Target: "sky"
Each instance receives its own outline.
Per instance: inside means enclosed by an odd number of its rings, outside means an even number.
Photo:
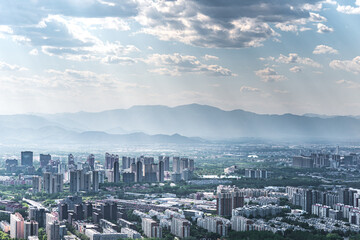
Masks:
[[[45,113],[88,111],[100,111],[109,109],[126,108],[136,105],[161,105],[174,106],[195,103],[215,106],[225,110],[242,109],[258,113],[278,114],[289,113],[300,114],[311,113],[333,115],[360,115],[360,0],[328,0],[324,1],[310,0],[168,0],[16,0],[2,0],[0,6],[0,114]]]

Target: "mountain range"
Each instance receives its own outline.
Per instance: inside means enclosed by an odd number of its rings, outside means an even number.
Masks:
[[[189,143],[202,142],[206,140],[235,140],[245,138],[254,138],[274,140],[307,140],[322,139],[332,141],[360,139],[360,118],[349,116],[323,116],[312,114],[301,115],[287,114],[280,115],[260,114],[239,110],[225,111],[215,107],[195,104],[173,107],[155,105],[145,106],[135,106],[128,109],[120,109],[97,112],[87,112],[48,114],[0,115],[0,143],[19,143],[32,142],[45,143],[49,142],[54,143],[122,143]]]

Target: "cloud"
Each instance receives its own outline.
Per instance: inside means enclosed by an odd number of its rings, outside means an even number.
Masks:
[[[218,60],[220,59],[216,56],[214,56],[206,54],[207,55],[203,56],[203,59],[207,61],[212,60]]]
[[[329,33],[334,31],[333,28],[331,28],[321,23],[318,23],[317,26],[317,30],[318,28],[317,32],[320,33]]]
[[[264,0],[242,1],[233,0],[224,2],[217,0],[213,1],[201,0],[156,1],[138,0],[139,6],[139,13],[135,18],[143,27],[141,32],[155,36],[164,41],[175,41],[184,43],[190,45],[211,48],[233,48],[256,47],[260,46],[268,39],[281,36],[270,27],[273,25],[284,31],[297,31],[297,25],[304,25],[311,21],[325,21],[325,18],[316,13],[311,13],[303,7],[305,3],[317,3],[322,1],[293,1],[288,3],[278,0]]]
[[[267,67],[267,68],[256,71],[255,70],[255,74],[261,78],[264,82],[275,82],[284,80],[288,79],[286,77],[277,73],[274,69]]]
[[[253,92],[251,93],[256,92],[261,92],[261,90],[257,88],[247,86],[243,86],[240,88],[240,92]]]
[[[221,66],[217,65],[209,65],[201,63],[195,56],[187,55],[182,55],[178,53],[172,54],[153,54],[148,57],[145,61],[147,64],[156,66],[157,68],[150,70],[151,72],[163,75],[171,75],[176,76],[180,75],[184,73],[203,73],[208,74],[214,76],[236,76],[230,70]]]
[[[341,5],[339,4],[337,8],[337,11],[342,13],[349,14],[360,14],[360,0],[356,0],[355,3],[355,7],[350,5]]]
[[[347,88],[355,89],[360,88],[360,83],[354,82],[355,81],[350,81],[342,79],[343,80],[339,80],[335,82],[338,84],[343,85]]]
[[[314,50],[313,53],[314,54],[338,54],[338,50],[335,49],[329,46],[325,45],[317,45]]]
[[[30,51],[29,50],[29,54],[34,56],[38,55],[38,50],[35,48],[33,49]]]
[[[347,71],[356,74],[360,73],[360,56],[358,56],[350,60],[334,60],[330,62],[329,66],[333,68],[334,69],[338,69]]]
[[[302,68],[298,66],[295,66],[289,69],[291,72],[298,73],[302,72]]]
[[[0,60],[0,71],[24,71],[28,70],[27,68],[18,66],[19,65],[12,65],[5,62],[1,62]]]
[[[292,64],[298,64],[311,66],[317,68],[319,68],[323,66],[319,63],[310,58],[305,57],[301,57],[296,53],[289,53],[289,55],[288,56],[281,54],[280,55],[278,58],[272,57],[264,58],[260,58],[260,60],[267,60],[274,61],[279,63]]]

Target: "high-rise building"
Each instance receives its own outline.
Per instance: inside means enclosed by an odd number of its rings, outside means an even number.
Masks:
[[[131,172],[125,172],[121,175],[123,176],[123,182],[126,183],[131,184],[129,183],[134,183],[135,181],[135,173]]]
[[[58,208],[59,216],[59,220],[61,221],[63,220],[67,220],[68,218],[68,205],[65,203],[61,204],[60,204]]]
[[[159,182],[163,182],[164,180],[164,176],[165,162],[162,160],[160,160],[158,165],[157,180]]]
[[[101,210],[101,214],[103,218],[107,220],[111,220],[110,217],[110,205],[107,201],[106,203],[103,203],[100,208]]]
[[[122,159],[122,168],[123,170],[126,169],[130,168],[131,163],[131,159],[132,158],[123,156]]]
[[[74,193],[78,191],[79,191],[78,178],[78,171],[76,170],[72,170],[74,171],[70,171],[70,192]]]
[[[33,152],[31,151],[24,151],[22,152],[21,153],[21,165],[24,166],[33,166]]]
[[[232,214],[232,210],[239,207],[243,207],[244,205],[244,197],[242,192],[236,187],[224,186],[220,185],[217,189],[216,199],[217,205],[216,204],[217,210],[217,214],[221,216],[231,216]]]
[[[181,158],[180,161],[180,172],[181,174],[184,170],[189,168],[189,159],[187,158]]]
[[[105,169],[112,169],[115,161],[117,161],[115,160],[119,161],[119,156],[117,155],[106,153],[105,156]]]
[[[75,207],[74,210],[76,217],[77,220],[82,220],[84,219],[84,215],[83,206],[82,204],[77,204],[73,207]]]
[[[54,222],[49,222],[46,227],[47,239],[48,240],[60,240],[60,223],[57,221],[52,221]]]
[[[75,165],[74,157],[73,154],[69,154],[68,157],[68,165]]]
[[[47,172],[43,173],[44,190],[46,193],[51,194],[53,193],[53,188],[52,190],[53,185],[52,178],[52,174],[50,172]]]
[[[145,235],[150,238],[162,238],[162,229],[156,221],[150,218],[142,218],[142,230],[143,230]]]
[[[194,170],[194,159],[190,159],[189,162],[189,169],[192,173]]]
[[[40,154],[40,167],[42,167],[42,168],[49,164],[51,160],[51,155],[49,154]]]
[[[143,178],[143,165],[141,161],[137,161],[136,166],[136,172],[135,176],[136,182],[142,182]]]
[[[110,205],[110,219],[111,221],[115,221],[116,223],[117,219],[117,213],[118,211],[117,204],[116,202],[112,202]]]
[[[38,234],[38,229],[39,227],[37,222],[33,220],[29,220],[31,221],[25,221],[24,224],[24,239],[28,239],[31,236],[37,236]]]
[[[36,193],[41,192],[42,187],[41,182],[41,177],[39,176],[33,176],[32,179],[32,185],[33,193]]]
[[[113,165],[114,177],[114,183],[116,183],[120,182],[120,178],[119,165],[119,160],[117,160],[119,159],[115,160]]]
[[[176,173],[180,173],[180,158],[178,157],[173,157],[173,160],[172,171]]]
[[[44,183],[44,191],[49,194],[51,194],[61,192],[63,191],[63,174],[59,173],[55,173],[55,174],[47,172],[46,171],[43,175]]]
[[[98,192],[99,190],[99,172],[97,171],[92,171],[92,191],[94,192]]]
[[[191,223],[187,220],[186,219],[173,217],[171,221],[171,233],[181,238],[185,238],[190,237],[190,227]]]
[[[20,213],[16,212],[15,214],[11,214],[10,217],[10,236],[11,238],[24,239],[24,219]]]
[[[169,161],[170,163],[169,159],[171,159],[167,156],[165,156],[164,158],[163,156],[164,164],[164,171],[170,171],[170,164]]]
[[[90,168],[90,170],[94,170],[95,166],[95,156],[92,154],[90,154],[87,159],[87,163],[89,164]]]
[[[86,202],[84,205],[84,218],[86,219],[90,217],[92,217],[93,211],[93,207],[91,202]]]

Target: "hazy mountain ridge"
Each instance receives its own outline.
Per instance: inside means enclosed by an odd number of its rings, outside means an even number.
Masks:
[[[360,120],[355,117],[345,116],[330,116],[324,117],[287,114],[280,115],[258,114],[241,110],[224,111],[218,108],[204,105],[192,104],[174,107],[160,106],[135,106],[128,109],[118,109],[92,113],[88,112],[32,115],[6,115],[0,116],[0,125],[1,137],[0,142],[12,141],[23,142],[31,141],[44,142],[71,142],[90,143],[103,142],[123,143],[127,142],[160,143],[164,142],[177,143],[201,142],[205,139],[213,140],[214,139],[221,140],[245,138],[280,139],[293,139],[310,140],[315,138],[332,140],[345,139],[360,139]]]

